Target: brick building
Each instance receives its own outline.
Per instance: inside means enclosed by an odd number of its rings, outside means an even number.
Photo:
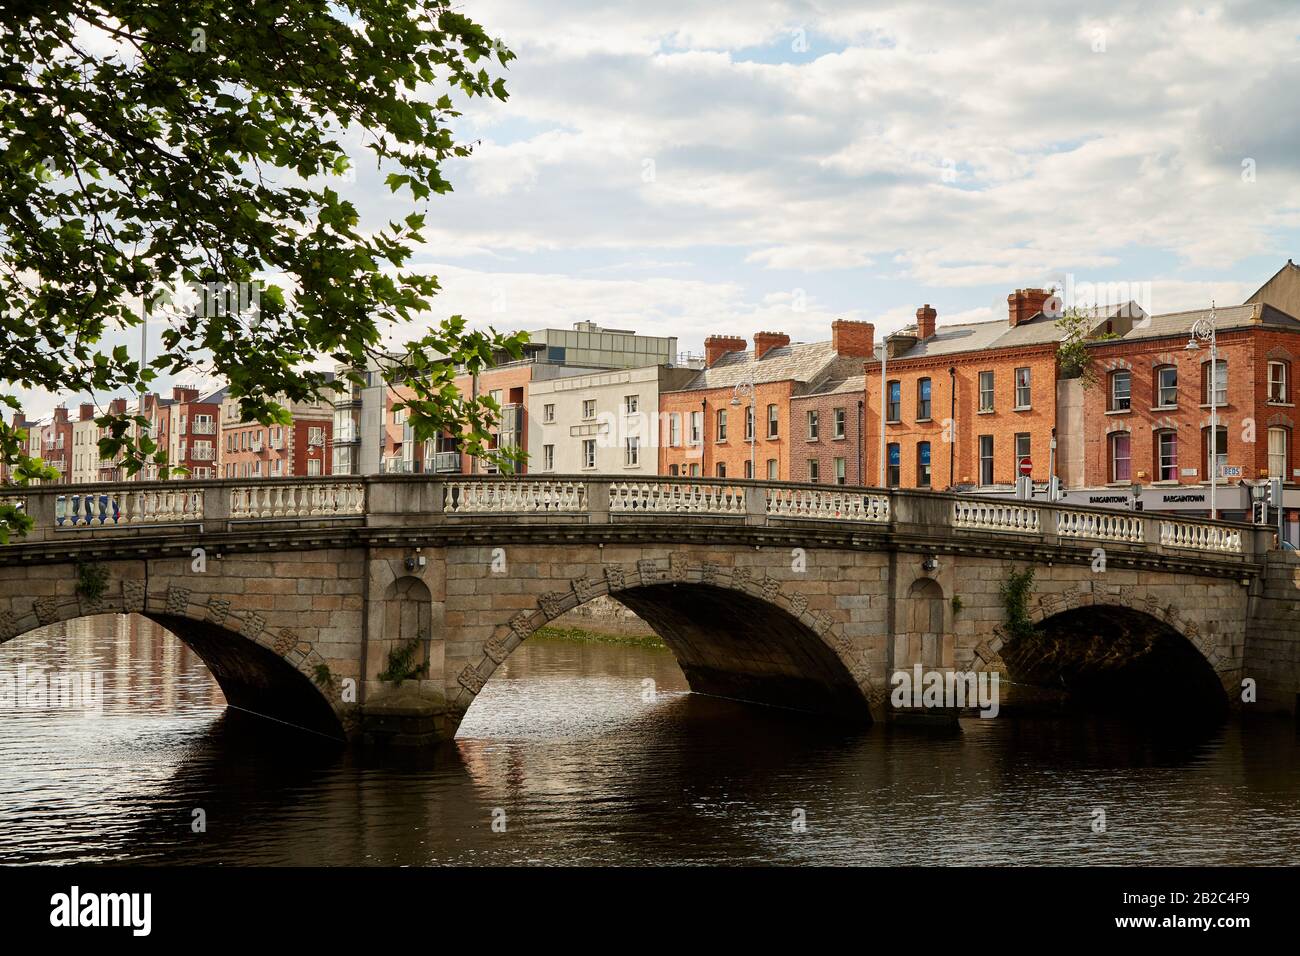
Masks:
[[[40,426],[40,458],[48,465],[58,470],[60,474],[59,483],[70,483],[72,478],[73,427],[67,407],[60,405],[54,411],[51,421]]]
[[[861,485],[866,472],[862,446],[862,437],[865,425],[865,406],[864,399],[865,377],[860,371],[855,374],[831,376],[805,394],[791,399],[792,436],[789,477],[793,481]]]
[[[332,474],[331,444],[334,420],[333,406],[325,402],[287,402],[282,396],[279,400],[290,412],[291,424],[267,426],[241,420],[238,400],[226,394],[220,405],[221,476],[229,478],[315,477]]]
[[[883,457],[881,447],[882,373],[878,354],[866,362],[864,470],[868,482],[893,487],[948,489],[1005,488],[1015,484],[1021,460],[1030,458],[1032,480],[1045,484],[1052,473],[1052,439],[1056,429],[1058,442],[1069,437],[1059,434],[1061,401],[1071,384],[1058,382],[1057,349],[1063,333],[1056,320],[1042,312],[1051,292],[1043,289],[1019,289],[1008,296],[1008,320],[937,326],[937,313],[928,304],[917,310],[917,323],[887,337],[884,382],[885,431]],[[1126,331],[1139,310],[1132,304],[1096,312],[1091,332]]]
[[[712,336],[705,340],[705,366],[684,389],[660,393],[660,474],[793,480],[792,459],[797,453],[805,470],[809,459],[806,428],[808,408],[803,408],[802,420],[794,420],[792,403],[796,398],[815,394],[860,374],[862,364],[873,348],[874,327],[869,323],[840,320],[833,323],[831,341],[792,345],[787,334],[770,332],[755,333],[753,351],[746,351],[746,339],[734,336]],[[845,396],[846,408],[855,400]]]
[[[1218,355],[1218,373],[1212,373],[1209,345],[1188,350],[1193,323],[1210,317],[1209,309],[1152,316],[1117,339],[1089,345],[1099,386],[1084,393],[1084,417],[1087,424],[1084,479],[1089,487],[1142,485],[1154,489],[1206,484],[1217,456],[1221,481],[1218,507],[1223,517],[1245,519],[1250,505],[1244,484],[1279,476],[1291,485],[1300,474],[1300,459],[1294,446],[1297,394],[1292,375],[1300,356],[1300,320],[1260,301],[1216,309],[1214,317]],[[1210,402],[1212,386],[1217,407],[1218,438],[1211,440]],[[1192,503],[1208,513],[1208,499]]]

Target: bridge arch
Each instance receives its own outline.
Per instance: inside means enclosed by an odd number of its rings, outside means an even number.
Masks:
[[[976,669],[1000,669],[1016,686],[1037,688],[1064,705],[1129,712],[1215,718],[1225,716],[1239,685],[1240,670],[1221,650],[1217,637],[1185,617],[1175,604],[1162,604],[1151,591],[1138,587],[1074,587],[1061,594],[1044,594],[1030,613],[1034,633],[1015,640],[1002,633],[976,650]]]
[[[32,598],[30,611],[0,610],[0,646],[37,629],[86,617],[133,612],[157,624],[188,646],[207,666],[233,708],[342,741],[356,719],[353,711],[342,704],[341,683],[311,646],[287,628],[273,633],[259,614],[232,606],[239,596],[196,595],[189,589],[175,586],[149,593],[143,580],[111,581],[104,595],[92,601],[80,596]]]
[[[807,596],[748,566],[728,567],[697,560],[683,552],[673,552],[668,559],[641,559],[634,564],[605,564],[603,579],[584,578],[573,580],[568,590],[542,594],[535,609],[523,609],[495,629],[477,662],[466,664],[456,678],[461,690],[453,702],[456,713],[463,715],[493,672],[526,639],[550,621],[598,597],[607,595],[631,608],[654,629],[674,653],[691,688],[698,692],[815,713],[833,713],[867,723],[883,704],[885,695],[872,682],[863,650],[844,637],[827,611],[812,610]]]

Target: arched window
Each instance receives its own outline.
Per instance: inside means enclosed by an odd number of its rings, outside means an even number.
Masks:
[[[1109,438],[1110,470],[1110,481],[1115,482],[1127,482],[1131,480],[1131,437],[1129,432],[1125,431],[1112,432]]]
[[[1269,477],[1285,479],[1289,477],[1288,469],[1290,442],[1289,429],[1281,426],[1273,426],[1268,429],[1268,469]]]
[[[1228,464],[1228,429],[1224,426],[1218,426],[1216,440],[1211,440],[1211,430],[1207,427],[1202,429],[1202,458],[1203,474],[1207,480],[1212,475],[1222,477],[1222,468]]]
[[[1227,405],[1228,368],[1226,360],[1218,359],[1213,377],[1213,384],[1211,388],[1211,376],[1210,367],[1211,363],[1207,361],[1202,364],[1202,404],[1221,406]]]
[[[1155,458],[1153,471],[1158,481],[1178,481],[1178,447],[1177,432],[1172,429],[1165,429],[1155,432],[1153,446]]]
[[[1109,393],[1109,411],[1128,411],[1131,406],[1131,371],[1124,369],[1120,369],[1110,372]]]

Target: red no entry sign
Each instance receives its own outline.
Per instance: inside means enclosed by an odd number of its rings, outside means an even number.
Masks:
[[[1030,476],[1032,473],[1032,465],[1030,457],[1026,456],[1019,460],[1019,473],[1023,476]]]

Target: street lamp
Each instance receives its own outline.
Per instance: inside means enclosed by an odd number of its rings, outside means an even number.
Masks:
[[[887,387],[886,378],[887,352],[887,335],[882,340],[880,347],[881,363],[881,419],[879,449],[880,458],[878,487],[882,488],[886,487],[886,420],[887,398],[886,391]]]
[[[733,397],[729,403],[733,406],[738,407],[742,406],[741,395],[748,395],[750,403],[750,419],[747,423],[751,448],[750,471],[750,478],[757,480],[756,467],[756,441],[757,423],[755,402],[756,390],[753,371],[751,368],[747,377],[736,384],[733,389]]]
[[[1186,351],[1197,351],[1202,341],[1208,343],[1210,350],[1210,372],[1208,381],[1210,405],[1210,446],[1207,458],[1210,464],[1210,516],[1212,520],[1217,518],[1216,495],[1217,490],[1218,466],[1217,388],[1218,370],[1216,324],[1217,317],[1214,303],[1212,299],[1209,317],[1199,319],[1192,325]]]

